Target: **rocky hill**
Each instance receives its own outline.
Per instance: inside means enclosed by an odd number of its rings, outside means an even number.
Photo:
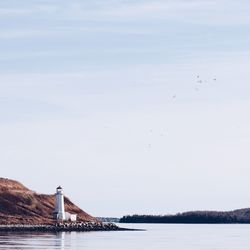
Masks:
[[[54,223],[53,217],[53,213],[55,201],[55,196],[53,195],[40,194],[30,190],[20,183],[16,181],[8,179],[0,178],[0,224],[50,224]],[[97,219],[96,219],[82,210],[74,204],[65,196],[65,210],[70,213],[77,214],[78,221],[89,222],[97,222]]]

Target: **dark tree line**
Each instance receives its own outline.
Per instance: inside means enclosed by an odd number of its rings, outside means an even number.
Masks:
[[[227,212],[204,211],[187,212],[185,213],[179,213],[175,215],[133,215],[123,216],[120,220],[121,223],[173,223],[196,224],[213,224],[236,223],[250,223],[250,209],[243,209]]]

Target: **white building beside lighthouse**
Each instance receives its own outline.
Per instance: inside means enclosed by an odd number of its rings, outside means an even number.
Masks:
[[[65,214],[64,199],[63,191],[61,186],[59,186],[58,188],[57,186],[55,197],[56,195],[55,199],[56,197],[55,201],[55,205],[54,218],[58,220],[65,220],[66,218]]]
[[[57,186],[55,197],[55,209],[53,213],[54,219],[62,221],[76,221],[77,219],[77,215],[66,212],[65,213],[64,198],[63,190],[61,186],[59,186],[58,188]]]

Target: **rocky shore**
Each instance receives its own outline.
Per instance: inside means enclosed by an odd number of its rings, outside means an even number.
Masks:
[[[0,225],[0,232],[3,231],[27,231],[48,232],[63,232],[61,231],[68,232],[66,231],[71,232],[76,231],[80,232],[99,231],[122,231],[133,230],[131,229],[121,228],[116,225],[113,223],[107,223],[85,222],[65,222],[63,223],[58,223],[49,225],[47,224],[39,224],[35,225],[31,224],[16,224],[4,225]]]

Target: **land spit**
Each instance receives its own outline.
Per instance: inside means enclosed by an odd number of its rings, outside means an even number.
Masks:
[[[91,231],[117,231],[134,230],[132,229],[127,229],[119,227],[113,223],[104,223],[90,215],[74,204],[66,197],[63,195],[61,186],[57,188],[57,193],[63,196],[60,204],[64,206],[63,211],[71,215],[77,215],[77,221],[71,220],[60,220],[64,218],[60,218],[56,217],[55,221],[55,205],[57,204],[56,199],[56,195],[54,194],[49,195],[37,193],[25,187],[24,185],[17,181],[4,178],[0,178],[0,231],[13,231],[26,232],[30,231],[45,232],[76,231],[86,232]]]
[[[40,232],[74,232],[72,231],[80,232],[101,231],[137,231],[134,229],[121,228],[116,225],[113,223],[107,223],[85,222],[62,222],[64,223],[46,224],[16,224],[0,225],[0,232],[12,231],[27,232],[33,231]]]

